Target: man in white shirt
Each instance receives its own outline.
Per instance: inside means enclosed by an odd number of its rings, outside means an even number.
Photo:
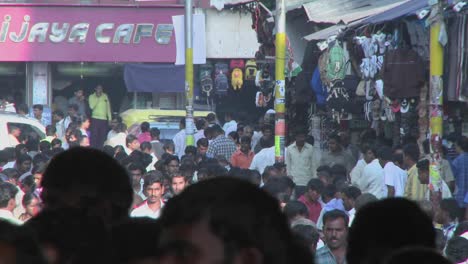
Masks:
[[[361,186],[362,174],[364,169],[367,164],[367,163],[364,158],[359,160],[355,166],[351,171],[350,173],[351,183],[359,188],[361,188]]]
[[[204,131],[205,128],[208,127],[208,124],[206,120],[202,118],[201,118],[197,120],[195,125],[196,125],[197,132],[194,135],[194,142],[197,143],[199,139],[204,138],[205,138]]]
[[[430,174],[429,172],[430,168],[430,164],[429,160],[425,159],[419,161],[416,166],[418,170],[418,178],[421,184],[429,184],[430,182]],[[441,184],[440,189],[439,191],[441,196],[440,199],[445,199],[452,198],[452,194],[448,186],[444,180],[440,177]],[[425,199],[430,201],[431,199],[431,191],[429,187],[426,193],[425,198]]]
[[[155,165],[158,160],[158,159],[154,153],[154,152],[152,149],[152,144],[149,142],[144,142],[140,144],[141,151],[151,156],[152,160],[150,164],[147,166],[146,171],[151,171],[155,169],[154,165]]]
[[[8,138],[9,146],[14,148],[15,147],[20,143],[18,139],[18,138],[21,134],[21,130],[17,127],[15,126],[11,126],[9,127],[9,131]]]
[[[260,152],[255,155],[250,166],[251,171],[252,170],[256,170],[261,174],[263,174],[264,170],[267,166],[271,166],[274,165],[275,161],[275,146],[270,142],[261,140],[258,144],[262,144],[263,148]]]
[[[368,164],[364,168],[362,176],[361,185],[361,191],[364,193],[371,193],[379,199],[387,197],[387,192],[386,187],[384,183],[384,172],[382,167],[380,164],[379,159],[376,158],[376,152],[375,147],[369,146],[364,153],[365,159]]]
[[[65,140],[65,134],[66,130],[65,123],[64,114],[61,110],[57,110],[53,112],[53,119],[55,123],[56,131],[57,138],[63,141]]]
[[[355,204],[357,198],[362,194],[360,189],[354,186],[347,186],[342,192],[342,198],[344,207],[349,217],[349,225],[350,227],[354,219],[356,213]]]
[[[314,150],[312,145],[306,143],[306,134],[304,130],[298,130],[295,137],[296,141],[286,148],[286,161],[287,171],[289,175],[293,177],[294,182],[299,186],[301,186],[305,189],[310,179],[315,175],[316,171],[316,164],[313,163],[314,159]]]
[[[386,146],[379,148],[378,153],[377,153],[380,164],[383,168],[384,172],[384,182],[386,186],[387,190],[387,197],[403,197],[407,178],[407,173],[392,162],[393,158],[393,150],[389,147]]]
[[[180,131],[174,136],[173,140],[175,147],[175,153],[179,158],[179,159],[185,154],[186,142],[186,136],[185,127],[186,129],[185,122],[185,118],[181,118],[179,125]]]
[[[16,225],[20,225],[23,223],[22,222],[15,218],[13,214],[13,210],[15,209],[16,205],[15,197],[17,192],[19,191],[17,189],[13,184],[5,182],[0,184],[0,219],[1,219]]]
[[[236,132],[237,130],[237,122],[234,120],[233,115],[232,113],[226,113],[225,116],[225,124],[223,125],[223,129],[225,132],[225,134],[226,138],[231,132]]]
[[[158,172],[154,171],[145,176],[143,188],[144,193],[147,198],[145,202],[131,212],[131,217],[148,217],[154,219],[158,219],[161,213],[161,210],[164,205],[162,198],[164,191],[164,186],[162,174]]]

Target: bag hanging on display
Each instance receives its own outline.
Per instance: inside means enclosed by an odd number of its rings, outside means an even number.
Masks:
[[[242,69],[246,68],[245,67],[245,63],[244,60],[240,59],[235,59],[237,60],[231,60],[230,63],[230,69],[233,70],[237,68]]]
[[[206,96],[206,97],[210,97],[212,94],[214,84],[213,81],[212,77],[213,67],[211,64],[206,64],[201,66],[200,67],[200,73],[199,77],[201,86],[202,94]]]
[[[328,109],[332,112],[334,119],[339,116],[339,119],[346,119],[350,111],[349,97],[348,93],[344,87],[344,82],[341,80],[336,80],[331,83],[331,85],[329,90],[329,94],[327,98],[327,105]]]
[[[346,72],[347,58],[346,60],[345,52],[341,45],[338,41],[334,41],[336,42],[329,48],[326,75],[327,78],[330,83],[336,80],[342,80],[345,78]]]
[[[251,81],[255,80],[257,73],[257,65],[255,61],[256,60],[249,60],[246,62],[245,69],[245,80]]]
[[[360,80],[360,81],[356,89],[356,93],[355,91],[356,96],[357,96],[361,97],[366,96],[366,81],[364,80]]]
[[[225,63],[216,63],[215,66],[215,84],[216,92],[220,95],[226,95],[229,87],[229,84],[227,75],[229,71],[228,65]]]
[[[356,94],[358,86],[359,85],[361,80],[358,76],[354,75],[346,75],[343,81],[344,83],[344,87],[349,95],[353,98]]]
[[[243,73],[241,69],[237,68],[236,68],[232,71],[231,78],[231,83],[234,90],[239,90],[242,88],[243,84]]]

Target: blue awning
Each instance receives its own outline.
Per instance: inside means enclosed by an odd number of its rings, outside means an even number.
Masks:
[[[185,66],[183,65],[177,66],[173,64],[126,64],[124,67],[124,79],[128,92],[165,92],[167,93],[184,92],[185,88]]]

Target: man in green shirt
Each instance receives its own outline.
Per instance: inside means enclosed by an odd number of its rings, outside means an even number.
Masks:
[[[91,125],[90,129],[91,135],[91,146],[97,148],[102,148],[107,136],[109,129],[109,123],[112,119],[112,116],[110,102],[107,95],[103,91],[102,85],[97,85],[94,93],[89,96],[89,104],[91,111]]]

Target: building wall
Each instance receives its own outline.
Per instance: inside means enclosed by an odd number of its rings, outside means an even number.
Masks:
[[[255,54],[259,48],[256,33],[251,27],[252,23],[251,14],[243,11],[234,11],[228,10],[218,11],[214,9],[205,9],[206,19],[206,37],[207,57],[208,59],[223,58],[229,59],[240,58],[254,58]]]

